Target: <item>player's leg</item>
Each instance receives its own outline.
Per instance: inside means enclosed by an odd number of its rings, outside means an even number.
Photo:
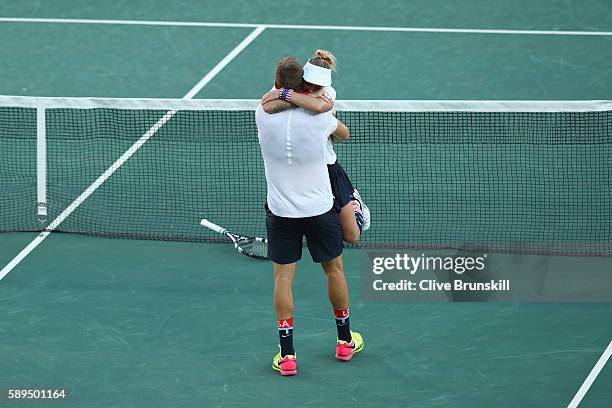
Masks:
[[[342,227],[343,239],[350,244],[354,244],[359,240],[362,230],[369,228],[369,209],[366,207],[358,193],[354,188],[348,176],[337,160],[333,165],[328,165],[328,171],[333,195],[339,208],[341,208],[340,215],[340,219]],[[365,226],[367,219],[367,227]]]
[[[293,306],[293,299],[292,286],[296,269],[296,263],[284,264],[273,263],[274,273],[274,302],[275,312],[277,320],[286,320],[292,318]]]
[[[348,309],[349,297],[348,287],[344,273],[342,256],[339,256],[329,261],[323,262],[321,264],[325,272],[327,281],[328,297],[334,309],[339,311]],[[350,333],[347,339],[350,342]]]
[[[355,211],[353,202],[350,202],[341,208],[339,216],[342,228],[343,240],[349,244],[354,245],[359,239],[361,234],[361,230],[358,225]]]
[[[328,287],[328,295],[333,308],[338,332],[337,351],[336,355],[339,359],[348,360],[364,346],[358,333],[351,333],[348,312],[348,286],[344,275],[342,259],[343,246],[340,219],[337,208],[334,208],[327,213],[317,217],[313,217],[308,229],[305,231],[309,250],[314,261],[321,263],[326,274]]]
[[[351,360],[354,354],[357,353],[363,349],[363,339],[359,333],[350,330],[349,297],[348,288],[343,268],[342,256],[336,258],[326,262],[321,263],[326,274],[329,300],[333,308],[337,331],[336,358],[343,361]]]
[[[268,208],[266,222],[268,234],[268,256],[273,261],[274,275],[274,304],[279,336],[280,351],[273,359],[272,368],[279,371],[281,375],[293,375],[297,374],[296,355],[293,344],[293,300],[292,285],[296,268],[296,263],[301,257],[303,235],[300,229],[300,220],[279,217],[271,213]]]
[[[274,263],[274,304],[278,330],[280,351],[273,359],[273,368],[278,371],[284,376],[297,374],[297,366],[296,355],[293,344],[293,299],[292,286],[296,268],[296,263],[286,264],[285,265]]]

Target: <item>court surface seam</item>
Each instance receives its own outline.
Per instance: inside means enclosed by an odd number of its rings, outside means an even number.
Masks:
[[[176,114],[176,111],[170,110],[165,114],[103,173],[60,214],[55,220],[0,271],[0,281],[13,269],[32,251],[41,243],[73,212],[118,169],[152,137],[156,134],[159,129]],[[199,92],[224,68],[243,50],[265,30],[265,27],[258,26],[235,47],[192,88],[185,95],[182,99],[191,99]]]
[[[67,24],[91,24],[124,25],[163,26],[226,28],[257,28],[261,27],[273,29],[329,30],[354,31],[395,32],[440,33],[481,34],[540,35],[585,36],[612,36],[612,32],[606,31],[527,30],[513,29],[472,29],[450,28],[408,27],[363,26],[317,25],[276,24],[256,23],[233,23],[211,22],[166,21],[144,20],[124,20],[90,19],[42,18],[22,18],[0,17],[0,22],[15,23],[44,23]]]

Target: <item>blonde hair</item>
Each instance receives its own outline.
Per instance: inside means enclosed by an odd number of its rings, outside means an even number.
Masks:
[[[337,65],[337,61],[335,57],[331,52],[321,49],[317,49],[313,57],[309,61],[311,64],[325,68],[331,69],[335,71]]]

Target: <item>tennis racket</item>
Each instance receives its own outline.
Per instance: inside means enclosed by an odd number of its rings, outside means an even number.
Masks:
[[[200,223],[202,226],[225,236],[232,241],[236,250],[240,253],[253,258],[262,259],[268,259],[268,250],[267,239],[256,237],[247,237],[233,233],[211,222],[206,219],[202,219]]]

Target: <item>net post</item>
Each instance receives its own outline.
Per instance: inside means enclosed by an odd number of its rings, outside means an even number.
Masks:
[[[47,213],[47,157],[46,134],[46,111],[44,106],[40,106],[36,107],[37,125],[37,207],[38,219],[42,226],[46,221]]]

